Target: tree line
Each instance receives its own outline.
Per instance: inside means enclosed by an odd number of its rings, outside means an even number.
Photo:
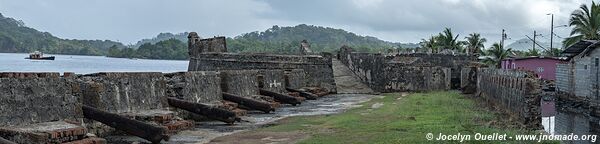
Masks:
[[[41,51],[45,53],[62,54],[87,55],[106,55],[109,47],[114,46],[121,48],[126,47],[121,43],[108,40],[86,40],[64,39],[58,38],[47,32],[41,32],[32,28],[27,27],[23,21],[7,17],[0,14],[0,52],[9,53],[27,53],[35,51]]]
[[[168,59],[183,60],[188,59],[188,51],[187,44],[179,40],[175,39],[170,39],[162,41],[153,44],[151,43],[145,43],[141,45],[137,49],[133,48],[118,48],[117,46],[113,46],[109,48],[107,56],[111,57],[128,58],[132,58],[155,59]]]

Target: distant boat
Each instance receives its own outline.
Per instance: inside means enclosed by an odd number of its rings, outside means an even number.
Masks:
[[[29,54],[29,57],[24,58],[26,59],[39,60],[55,60],[55,56],[45,57],[44,57],[42,52],[37,51],[33,51],[35,52]]]

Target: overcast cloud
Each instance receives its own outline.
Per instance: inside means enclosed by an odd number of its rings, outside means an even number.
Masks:
[[[555,26],[567,24],[570,13],[582,4],[589,5],[590,1],[580,0],[410,0],[250,0],[177,0],[173,1],[161,0],[22,0],[0,0],[0,13],[6,16],[22,20],[30,27],[51,33],[61,38],[78,39],[102,39],[117,40],[124,43],[134,43],[143,38],[150,38],[161,32],[169,32],[176,33],[188,31],[197,31],[202,37],[223,36],[233,36],[254,31],[262,31],[274,25],[289,26],[300,24],[309,24],[344,29],[360,35],[368,35],[392,42],[416,42],[442,31],[445,26],[451,28],[462,37],[474,32],[480,33],[490,41],[498,41],[502,29],[506,29],[510,38],[509,42],[530,36],[536,30],[545,36],[540,40],[549,40],[550,18],[547,13],[555,13]],[[555,33],[562,37],[568,36],[570,28],[555,28]]]

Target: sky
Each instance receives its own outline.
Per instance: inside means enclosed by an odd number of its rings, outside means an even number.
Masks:
[[[294,26],[300,24],[315,25],[343,29],[364,36],[372,36],[391,42],[408,42],[417,43],[422,39],[438,34],[446,27],[451,28],[461,39],[471,33],[480,33],[489,41],[487,45],[500,40],[501,32],[504,28],[509,38],[506,44],[533,35],[534,30],[542,34],[541,41],[549,41],[551,18],[548,14],[553,12],[556,37],[554,39],[560,41],[570,33],[570,28],[559,26],[568,24],[569,15],[582,4],[590,4],[591,0],[169,0],[21,0],[0,0],[0,11],[4,16],[22,20],[27,26],[50,33],[61,38],[76,39],[105,39],[117,41],[130,45],[141,39],[153,37],[162,32],[178,33],[195,31],[202,37],[223,36],[231,37],[254,31],[263,31],[275,25],[284,26]]]

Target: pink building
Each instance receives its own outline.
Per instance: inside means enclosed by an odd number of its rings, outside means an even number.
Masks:
[[[563,63],[567,61],[561,59],[550,57],[545,57],[541,56],[539,57],[533,57],[515,58],[503,59],[501,65],[502,69],[523,69],[532,71],[536,73],[540,78],[548,80],[555,80],[556,66],[557,63]]]

